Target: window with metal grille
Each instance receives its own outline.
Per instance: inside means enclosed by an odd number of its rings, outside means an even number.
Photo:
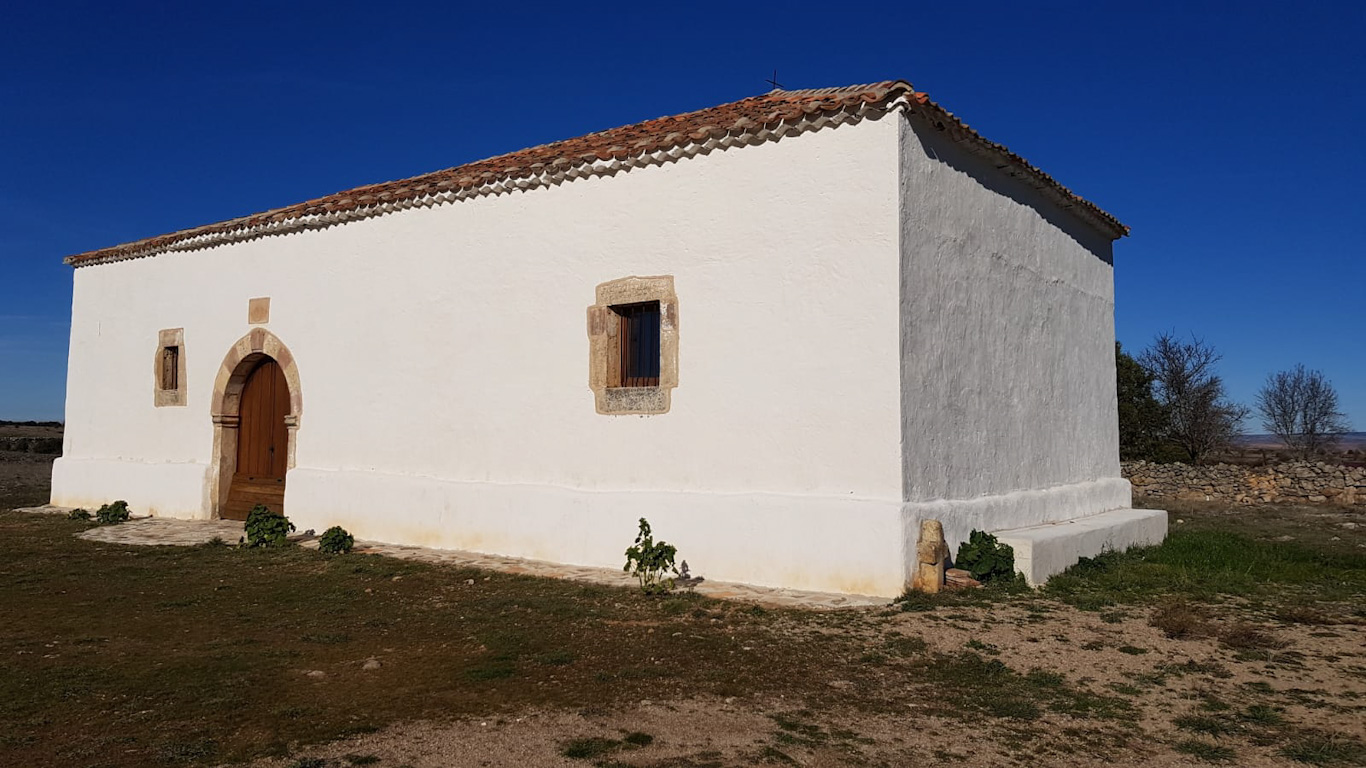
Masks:
[[[160,381],[162,390],[179,390],[179,346],[165,346],[162,352]]]
[[[652,301],[632,304],[611,306],[612,311],[619,317],[618,342],[618,375],[613,377],[619,387],[657,387],[660,382],[660,302]]]

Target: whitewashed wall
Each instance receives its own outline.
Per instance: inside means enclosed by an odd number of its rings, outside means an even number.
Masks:
[[[897,116],[528,192],[395,213],[331,228],[76,270],[65,455],[54,468],[54,504],[89,505],[124,497],[136,510],[181,517],[207,517],[213,380],[228,347],[245,333],[248,298],[272,297],[270,329],[289,347],[298,364],[304,403],[285,507],[302,529],[341,524],[361,538],[617,567],[642,515],[701,575],[720,580],[890,596],[901,592],[920,517],[941,518],[952,544],[973,528],[996,530],[1082,517],[1130,505],[1117,460],[1110,243],[956,145]],[[679,301],[680,379],[668,415],[598,416],[589,387],[585,312],[598,283],[626,276],[673,274]],[[153,362],[159,328],[184,327],[189,398],[184,408],[153,408]]]
[[[699,574],[715,579],[881,595],[898,594],[904,581],[898,315],[898,118],[891,117],[557,187],[398,213],[336,227],[76,270],[65,457],[54,467],[54,503],[89,505],[124,497],[137,511],[169,516],[206,517],[213,377],[230,345],[247,332],[247,299],[272,297],[270,330],[291,348],[304,389],[295,468],[288,474],[286,510],[302,529],[342,524],[359,537],[618,567],[642,514]],[[670,414],[646,417],[597,415],[589,387],[585,313],[598,283],[630,275],[674,274],[680,309],[680,381]],[[189,405],[154,409],[152,370],[158,329],[184,326]]]
[[[908,536],[916,535],[915,519],[939,518],[953,547],[973,528],[990,531],[1072,519],[1130,506],[1130,488],[1119,472],[1114,355],[1112,247],[1109,241],[1046,201],[1034,191],[912,117],[901,119],[901,277],[903,462]]]

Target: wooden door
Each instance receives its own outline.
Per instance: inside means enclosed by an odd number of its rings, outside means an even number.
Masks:
[[[275,511],[283,513],[284,488],[288,456],[288,431],[285,421],[290,409],[289,389],[282,369],[274,359],[267,359],[249,374],[241,395],[240,403],[236,467],[227,505],[221,516],[227,519],[244,519],[256,504],[263,504]]]

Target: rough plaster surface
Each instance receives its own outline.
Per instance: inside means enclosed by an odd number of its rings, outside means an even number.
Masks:
[[[643,514],[699,573],[722,581],[890,596],[904,589],[921,517],[940,517],[952,547],[972,527],[1003,529],[1128,507],[1128,485],[1117,472],[1110,245],[1005,181],[989,188],[998,173],[895,114],[772,142],[530,191],[407,210],[335,227],[76,270],[64,457],[54,465],[53,503],[90,506],[117,497],[152,515],[209,518],[215,477],[212,388],[225,353],[250,330],[241,306],[254,297],[271,296],[269,329],[294,355],[309,411],[294,433],[285,504],[302,529],[340,524],[366,539],[617,568]],[[603,418],[585,381],[584,307],[597,285],[631,275],[670,275],[688,321],[678,347],[678,381],[667,414]],[[151,408],[145,355],[159,328],[185,328],[187,408]]]
[[[900,118],[902,438],[902,460],[906,519],[940,518],[952,548],[973,528],[996,530],[1074,518],[1130,506],[1129,484],[1119,474],[1114,361],[1112,243],[1042,200],[1037,192],[1003,174],[915,117]]]

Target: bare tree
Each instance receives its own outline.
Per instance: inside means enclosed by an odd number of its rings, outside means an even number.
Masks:
[[[1341,434],[1349,429],[1345,415],[1339,410],[1337,392],[1319,370],[1307,370],[1301,363],[1292,369],[1271,374],[1257,396],[1257,409],[1261,416],[1264,428],[1279,438],[1286,446],[1301,458],[1308,458],[1336,444]]]
[[[1194,336],[1189,342],[1180,340],[1171,333],[1163,333],[1139,356],[1139,361],[1153,377],[1157,398],[1169,415],[1166,438],[1186,452],[1193,463],[1199,463],[1212,452],[1229,447],[1250,411],[1245,407],[1231,402],[1227,397],[1222,380],[1213,370],[1221,356],[1210,346]]]

